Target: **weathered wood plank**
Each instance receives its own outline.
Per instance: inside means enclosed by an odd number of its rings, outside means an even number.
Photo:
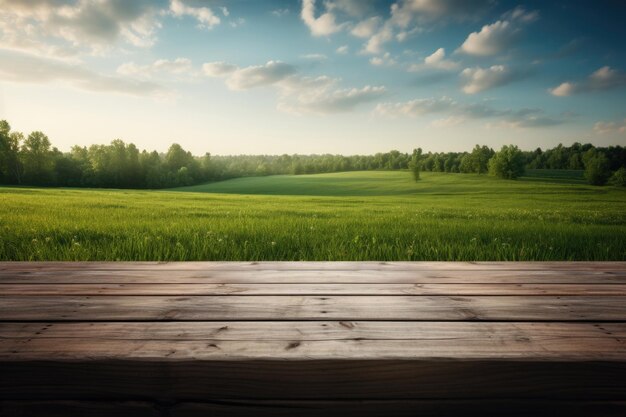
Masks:
[[[621,296],[543,296],[539,297],[509,296],[329,296],[182,296],[175,297],[157,296],[41,296],[35,297],[5,296],[0,299],[0,321],[39,321],[43,318],[53,321],[170,320],[182,321],[193,320],[404,320],[447,320],[528,321],[623,321],[626,316],[626,303]]]
[[[226,400],[218,400],[211,402],[192,402],[104,401],[0,401],[0,416],[37,416],[58,417],[77,416],[106,417],[114,415],[130,415],[138,417],[205,417],[209,416],[230,417],[286,417],[349,416],[372,417],[389,416],[404,417],[479,416],[510,416],[517,417],[566,415],[572,417],[622,417],[626,412],[626,402],[618,401],[498,400],[458,400],[450,399],[445,401],[427,400],[370,400],[334,401]]]
[[[626,269],[619,271],[570,271],[548,270],[513,271],[465,271],[447,270],[388,271],[366,270],[361,271],[287,270],[211,271],[125,270],[98,270],[86,268],[77,270],[57,271],[33,270],[0,272],[0,282],[4,284],[33,283],[64,284],[73,284],[118,283],[123,284],[138,283],[179,284],[236,283],[329,284],[333,283],[340,284],[377,283],[381,284],[434,283],[475,284],[517,283],[526,284],[533,283],[554,284],[617,283],[626,285]]]
[[[575,295],[597,296],[602,295],[626,296],[626,284],[166,284],[105,284],[4,284],[0,282],[0,296],[87,295],[140,295],[145,296],[160,295],[165,296],[188,295],[359,295],[451,295],[523,295],[527,296],[548,295],[560,296]]]
[[[562,270],[573,271],[590,270],[609,271],[613,270],[622,271],[626,268],[626,262],[391,262],[369,261],[345,262],[299,262],[294,262],[0,262],[0,271],[37,270],[53,271],[58,270],[78,270],[88,268],[94,270],[142,270],[213,271],[224,270],[228,271],[263,270],[298,270],[302,271],[313,270],[335,271],[340,270],[354,271],[367,270],[413,271],[420,270],[519,270]]]
[[[494,323],[440,323],[439,328],[430,323],[396,326],[392,323],[381,323],[378,327],[367,323],[344,322],[340,323],[318,323],[308,326],[297,324],[282,327],[262,325],[255,329],[249,322],[244,326],[230,323],[197,323],[193,326],[180,326],[177,334],[174,328],[147,324],[144,329],[112,324],[107,327],[72,326],[72,331],[85,329],[84,334],[78,333],[64,337],[58,333],[68,335],[68,329],[58,325],[39,325],[23,337],[14,337],[25,330],[2,329],[0,333],[0,360],[4,362],[54,359],[60,361],[127,360],[197,361],[214,360],[330,360],[334,359],[385,360],[389,359],[434,360],[475,360],[480,359],[533,361],[562,360],[573,361],[626,361],[626,324],[530,326],[526,323],[512,324],[508,328]],[[391,328],[386,334],[384,325]]]
[[[441,399],[512,398],[592,400],[622,399],[626,397],[626,386],[623,382],[626,366],[626,362],[600,361],[549,361],[467,360],[463,361],[437,360],[349,360],[338,358],[332,360],[275,360],[181,361],[121,360],[5,362],[0,376],[0,399],[69,399],[79,400],[157,398],[184,401],[219,399],[357,399]]]
[[[568,344],[565,349],[592,352],[603,351],[607,347],[623,349],[626,342],[626,323],[502,322],[420,322],[400,321],[388,322],[366,321],[252,322],[236,322],[78,322],[0,323],[0,339],[30,339],[41,338],[98,340],[96,339],[151,340],[171,341],[182,340],[253,341],[257,340],[274,341],[398,340],[437,341],[459,343],[466,339],[476,345],[485,343],[484,351],[491,350],[496,353],[507,343],[518,343],[530,353],[545,352],[545,346],[534,345],[545,340],[552,344]]]

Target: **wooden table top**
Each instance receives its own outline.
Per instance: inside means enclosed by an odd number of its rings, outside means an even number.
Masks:
[[[25,401],[67,401],[163,401],[203,403],[218,401],[258,401],[287,402],[283,411],[305,403],[313,410],[325,403],[341,410],[345,401],[360,401],[349,410],[364,416],[377,407],[363,407],[363,401],[419,403],[427,416],[427,401],[449,400],[447,404],[488,399],[495,401],[522,399],[565,402],[598,401],[626,411],[626,353],[626,262],[471,263],[425,262],[276,262],[254,263],[210,262],[170,263],[143,262],[131,263],[15,263],[0,263],[0,368],[0,401],[8,411]],[[581,406],[572,406],[572,411],[588,410]]]

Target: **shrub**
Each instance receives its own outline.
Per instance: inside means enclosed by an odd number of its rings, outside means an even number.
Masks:
[[[597,154],[587,159],[585,166],[585,177],[589,184],[596,185],[605,185],[611,175],[609,161],[604,154]]]
[[[622,167],[620,168],[614,172],[609,181],[612,185],[626,187],[626,167]]]

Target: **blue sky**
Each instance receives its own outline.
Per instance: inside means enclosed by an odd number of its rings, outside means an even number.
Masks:
[[[626,145],[626,55],[624,51],[626,4],[620,1],[380,0],[227,1],[209,0],[0,0],[0,118],[8,119],[16,131],[43,130],[62,151],[74,144],[104,143],[119,137],[142,148],[164,150],[174,141],[197,154],[284,153],[370,153],[395,149],[407,152],[418,146],[431,151],[467,150],[477,143],[498,147],[511,142],[526,150],[577,141],[605,145]]]

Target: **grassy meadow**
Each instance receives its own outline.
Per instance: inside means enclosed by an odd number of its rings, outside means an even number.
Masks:
[[[613,187],[585,186],[578,173],[529,172],[528,176],[515,181],[501,180],[482,175],[425,173],[417,184],[406,171],[371,171],[310,175],[243,178],[164,191],[27,188],[0,187],[0,260],[422,260],[626,260],[626,190]]]

